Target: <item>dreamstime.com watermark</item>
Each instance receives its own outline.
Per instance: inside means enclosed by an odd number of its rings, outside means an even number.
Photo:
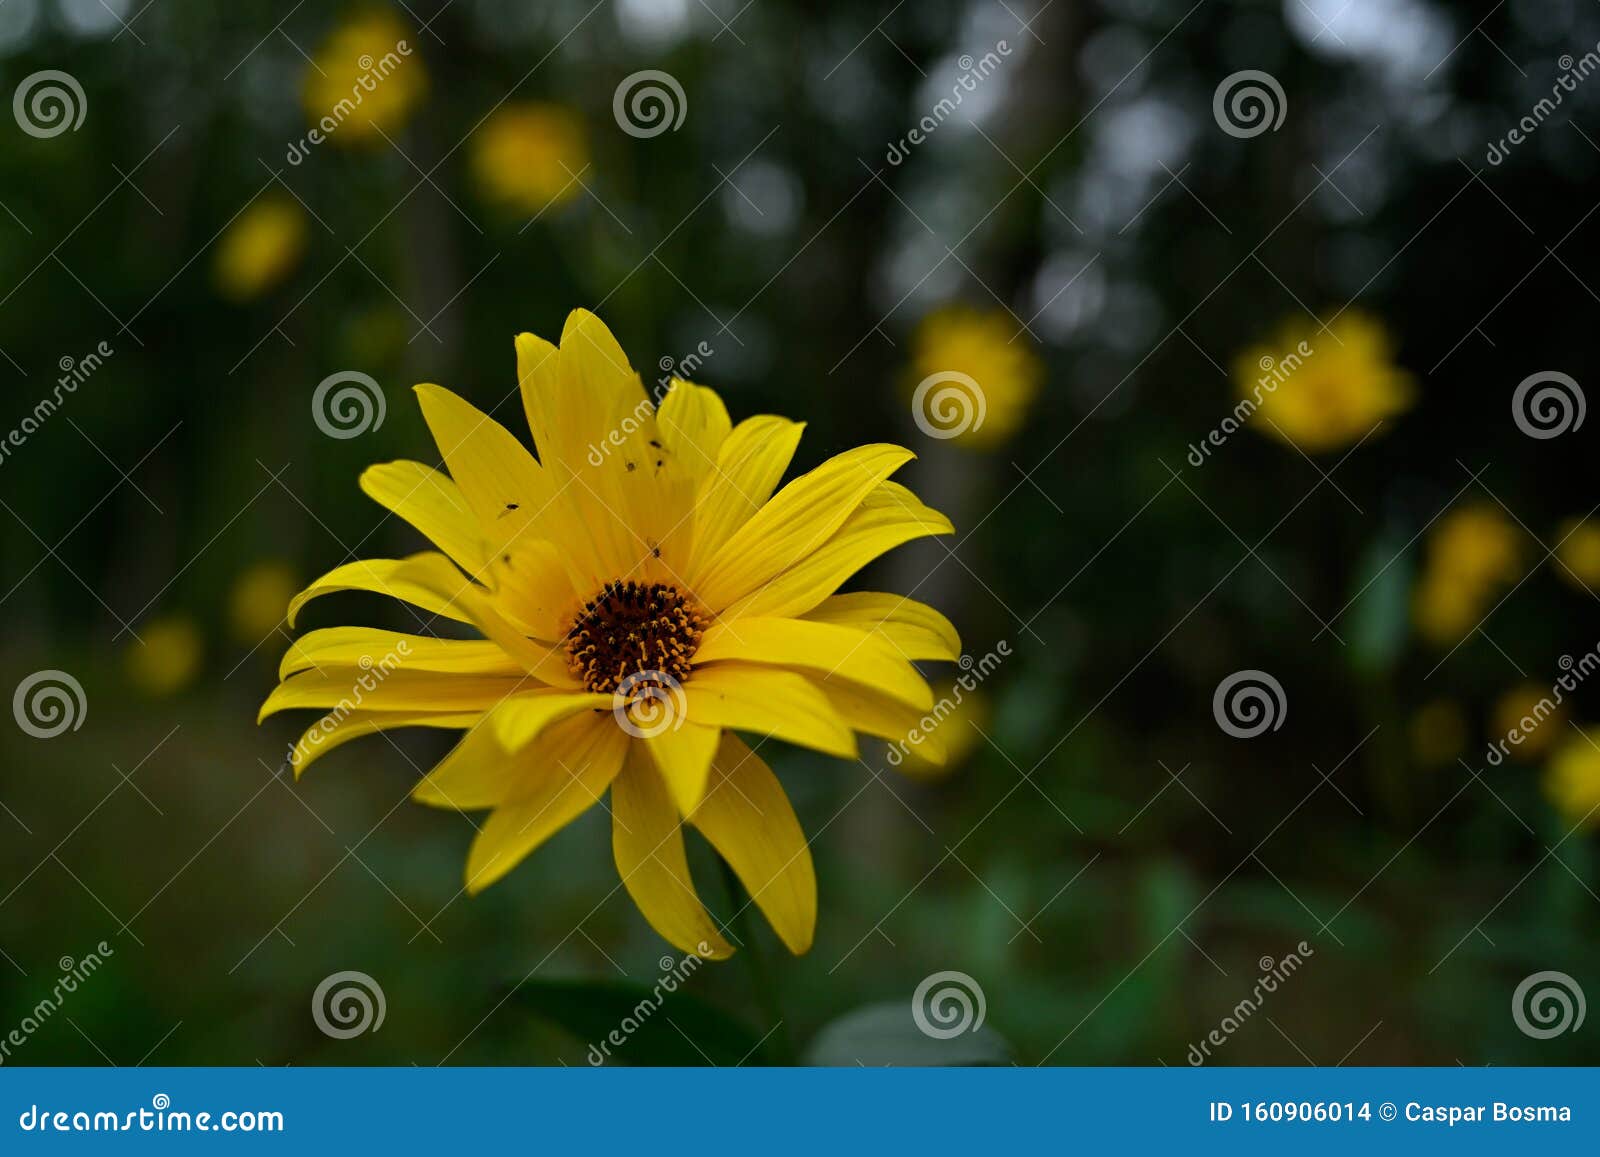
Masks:
[[[704,941],[700,941],[695,952],[687,954],[679,961],[668,955],[661,957],[658,963],[662,973],[650,992],[642,998],[617,1026],[609,1031],[604,1039],[597,1044],[590,1044],[586,1058],[591,1066],[600,1066],[636,1032],[659,1010],[671,994],[703,965],[711,947]]]
[[[1219,425],[1211,430],[1202,441],[1189,445],[1187,459],[1192,466],[1199,467],[1205,463],[1214,448],[1220,449],[1261,406],[1264,397],[1273,393],[1313,356],[1314,349],[1306,340],[1302,340],[1288,354],[1276,359],[1269,355],[1262,355],[1257,366],[1262,371],[1248,397],[1240,399]]]
[[[20,729],[34,738],[49,739],[81,727],[87,715],[87,700],[82,685],[68,672],[56,668],[33,672],[19,683],[13,695],[13,716]]]
[[[1513,392],[1511,405],[1514,422],[1522,433],[1537,440],[1549,440],[1581,428],[1586,415],[1586,397],[1580,384],[1571,376],[1560,371],[1549,370],[1535,373],[1522,380]]]
[[[322,433],[335,439],[347,440],[381,427],[386,416],[386,397],[379,383],[369,375],[359,371],[347,370],[336,372],[323,379],[313,391],[311,405],[313,420]]]
[[[1270,74],[1261,70],[1248,69],[1235,72],[1224,78],[1214,91],[1213,102],[1214,119],[1222,130],[1235,138],[1246,139],[1280,128],[1287,114],[1287,99],[1281,84]]]
[[[586,458],[591,467],[601,467],[612,452],[625,446],[630,438],[645,426],[673,386],[675,380],[690,381],[714,354],[716,349],[703,339],[687,355],[677,359],[664,355],[657,364],[661,373],[649,392],[614,428],[597,442],[589,445]]]
[[[1268,672],[1256,669],[1245,669],[1233,673],[1219,682],[1213,697],[1213,713],[1218,726],[1227,734],[1235,738],[1252,739],[1270,730],[1277,731],[1286,718],[1287,704],[1285,692],[1280,682]]]
[[[1486,157],[1489,166],[1497,166],[1502,163],[1516,146],[1526,141],[1563,102],[1564,96],[1575,92],[1578,86],[1600,68],[1600,43],[1576,60],[1568,53],[1558,59],[1558,66],[1562,71],[1551,88],[1550,96],[1541,98],[1501,139],[1488,143]]]
[[[954,370],[944,370],[928,375],[914,389],[911,400],[911,410],[914,423],[924,435],[940,440],[952,439],[981,429],[987,415],[987,399],[981,384],[969,374]]]
[[[965,694],[973,691],[992,674],[1012,653],[1009,640],[1000,640],[994,649],[975,661],[971,655],[962,655],[958,665],[964,672],[954,680],[951,693],[940,698],[934,705],[903,738],[891,744],[886,754],[890,766],[899,766],[913,749],[918,747],[951,715],[964,699]]]
[[[924,1035],[936,1039],[948,1039],[981,1029],[986,1017],[986,997],[978,981],[967,973],[947,969],[930,975],[920,982],[912,996],[911,1009],[913,1022]]]
[[[17,449],[22,447],[62,405],[66,397],[75,393],[114,353],[113,347],[103,340],[86,354],[76,358],[66,355],[59,360],[58,367],[62,372],[50,394],[39,399],[31,410],[0,442],[0,466]]]
[[[615,720],[623,731],[636,738],[649,739],[681,728],[687,717],[687,701],[681,683],[668,672],[646,670],[632,673],[623,679],[613,693],[612,709]]]
[[[71,74],[57,70],[43,70],[26,76],[14,90],[13,105],[14,117],[19,127],[27,135],[43,139],[54,137],[68,131],[76,131],[83,123],[87,113],[87,99],[81,84]]]
[[[107,941],[101,940],[90,953],[75,961],[71,956],[62,956],[57,963],[61,974],[49,994],[37,1002],[16,1027],[12,1028],[0,1041],[0,1066],[9,1060],[14,1049],[19,1048],[60,1010],[70,996],[115,953]]]
[[[961,74],[952,85],[950,95],[942,98],[902,138],[889,144],[884,157],[890,166],[898,166],[906,160],[915,147],[925,143],[931,136],[962,103],[966,96],[976,92],[981,83],[994,74],[1013,51],[1007,40],[997,40],[993,49],[976,58],[969,54],[963,54],[957,61]]]
[[[1223,1046],[1264,1004],[1265,996],[1276,992],[1280,985],[1301,968],[1307,959],[1314,955],[1314,949],[1303,940],[1280,960],[1275,961],[1269,956],[1264,956],[1257,962],[1261,974],[1250,993],[1237,1003],[1215,1028],[1211,1029],[1198,1044],[1191,1044],[1185,1058],[1192,1067],[1200,1067],[1211,1057],[1212,1050]]]
[[[357,663],[363,672],[352,684],[349,693],[343,697],[302,736],[301,742],[313,748],[318,747],[336,732],[350,714],[361,707],[367,693],[372,692],[400,667],[411,652],[410,641],[400,638],[393,649],[377,660],[370,655],[362,655]]]
[[[312,1018],[318,1029],[330,1038],[347,1039],[380,1029],[386,1016],[386,998],[380,983],[369,974],[356,970],[346,970],[330,974],[319,983],[311,998]]]
[[[312,148],[326,141],[363,102],[366,95],[372,93],[412,55],[413,50],[406,39],[399,39],[392,49],[376,60],[369,54],[362,55],[356,62],[362,73],[352,86],[351,95],[340,99],[299,141],[292,141],[287,148],[286,159],[290,165],[297,166],[308,157]]]
[[[150,1107],[120,1112],[104,1110],[55,1110],[33,1104],[19,1115],[18,1124],[21,1131],[46,1133],[119,1132],[169,1133],[192,1132],[285,1132],[284,1113],[274,1110],[224,1110],[220,1112],[172,1110],[170,1095],[158,1093],[152,1097]]]
[[[1535,1039],[1549,1039],[1567,1032],[1577,1032],[1581,1027],[1586,1017],[1586,1000],[1582,988],[1573,977],[1560,971],[1546,970],[1529,975],[1518,984],[1511,999],[1513,1021],[1521,1032]]]
[[[687,97],[681,85],[669,72],[651,69],[636,72],[623,79],[613,92],[613,114],[617,124],[628,135],[641,139],[648,139],[680,128],[687,114]]]
[[[1492,766],[1499,766],[1510,753],[1510,748],[1519,747],[1561,707],[1568,694],[1574,693],[1580,684],[1600,668],[1600,644],[1576,660],[1565,654],[1557,661],[1564,673],[1553,683],[1549,694],[1540,698],[1502,738],[1492,741],[1487,749],[1486,760]]]

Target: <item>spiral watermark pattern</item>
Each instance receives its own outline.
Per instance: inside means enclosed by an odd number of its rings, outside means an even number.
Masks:
[[[931,1038],[948,1039],[982,1028],[986,1014],[986,1000],[982,988],[972,976],[960,971],[946,970],[929,975],[917,987],[912,998],[912,1018],[920,1031]]]
[[[1261,70],[1246,69],[1231,74],[1218,85],[1213,97],[1213,111],[1216,122],[1229,135],[1242,139],[1252,138],[1270,130],[1275,132],[1282,124],[1287,114],[1287,100],[1283,88],[1273,76]]]
[[[28,135],[43,139],[54,137],[68,131],[76,131],[84,121],[87,111],[87,99],[82,87],[73,75],[57,70],[42,70],[25,77],[14,91],[13,110],[17,124]]]
[[[1519,983],[1512,996],[1512,1018],[1521,1032],[1534,1039],[1549,1039],[1567,1032],[1575,1032],[1582,1026],[1586,1013],[1586,1001],[1582,988],[1573,977],[1560,971],[1547,970],[1531,974]]]
[[[928,437],[943,440],[951,439],[982,428],[987,412],[986,396],[980,384],[971,376],[962,372],[950,370],[936,372],[923,379],[914,390],[911,403],[913,419],[919,430]]]
[[[1233,673],[1219,683],[1213,696],[1213,714],[1220,728],[1234,738],[1254,738],[1269,730],[1278,731],[1286,717],[1287,709],[1286,697],[1282,686],[1274,676],[1262,670],[1247,669]]]
[[[55,738],[68,730],[78,731],[86,717],[87,703],[83,687],[73,675],[59,669],[46,669],[31,674],[19,683],[13,696],[13,713],[19,727],[30,736],[41,739]]]
[[[378,1032],[386,1016],[386,1000],[382,988],[372,976],[360,971],[347,970],[331,974],[318,985],[313,995],[311,1004],[313,1021],[324,1034],[335,1039],[349,1039],[367,1032]]]
[[[633,73],[618,84],[613,96],[613,113],[618,126],[629,135],[641,139],[652,138],[670,130],[675,131],[682,125],[687,113],[687,99],[681,84],[670,74],[660,70],[648,69]]]
[[[637,738],[648,739],[682,727],[687,713],[685,696],[680,682],[668,672],[646,670],[632,673],[623,679],[613,693],[613,713],[619,726],[627,733]]]
[[[1581,428],[1586,414],[1586,398],[1578,382],[1569,375],[1558,371],[1541,371],[1526,378],[1516,387],[1512,399],[1512,415],[1517,426],[1525,435],[1538,440],[1548,440]]]
[[[346,370],[333,373],[319,383],[312,396],[312,416],[318,428],[329,437],[347,440],[381,427],[386,416],[386,399],[382,389],[372,377],[362,372]]]

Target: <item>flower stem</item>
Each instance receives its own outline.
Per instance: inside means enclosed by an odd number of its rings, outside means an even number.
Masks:
[[[756,937],[756,931],[750,913],[753,904],[729,865],[719,857],[719,863],[734,912],[731,922],[762,1014],[771,1027],[763,1049],[770,1063],[781,1066],[794,1066],[797,1062],[788,1028],[783,1016],[777,988],[764,953]]]

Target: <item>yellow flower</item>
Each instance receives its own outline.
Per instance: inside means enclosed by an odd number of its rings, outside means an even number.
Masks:
[[[223,235],[215,257],[215,278],[221,292],[230,300],[241,302],[250,300],[276,287],[294,270],[302,255],[306,238],[306,227],[303,211],[291,199],[268,196],[256,200],[236,218]]]
[[[1504,751],[1514,759],[1530,761],[1542,756],[1562,733],[1566,714],[1564,706],[1554,701],[1551,689],[1524,682],[1509,689],[1496,701],[1491,719],[1491,740],[1504,743]]]
[[[1413,596],[1413,617],[1422,636],[1440,645],[1457,641],[1471,631],[1485,615],[1500,588],[1517,580],[1522,554],[1518,530],[1496,506],[1476,505],[1453,511],[1440,519],[1430,539],[1427,560]]]
[[[1021,425],[1043,381],[1043,366],[1012,319],[1000,310],[982,311],[963,306],[949,306],[932,312],[921,321],[913,335],[907,387],[911,394],[914,420],[931,437],[953,439],[958,445],[979,450],[991,450],[1009,438]]]
[[[931,690],[910,661],[957,659],[960,638],[937,611],[888,593],[834,593],[860,567],[904,541],[953,531],[949,521],[889,477],[914,455],[882,443],[846,451],[778,489],[803,427],[782,417],[758,416],[733,425],[716,393],[676,380],[656,409],[609,330],[586,310],[572,313],[557,347],[529,333],[516,337],[518,379],[538,459],[506,429],[443,387],[418,385],[419,402],[449,474],[406,460],[368,468],[361,488],[432,540],[438,551],[337,566],[290,601],[290,623],[309,599],[352,588],[385,593],[476,629],[481,640],[451,640],[354,627],[314,631],[291,646],[260,716],[295,707],[329,711],[301,737],[290,759],[298,774],[319,755],[355,737],[406,726],[467,729],[458,746],[413,789],[416,801],[451,809],[493,809],[473,843],[464,874],[471,893],[488,886],[610,790],[614,854],[623,882],[646,918],[675,947],[716,958],[732,951],[693,892],[682,827],[691,823],[728,863],[791,952],[809,949],[817,913],[814,868],[795,814],[767,764],[733,730],[773,737],[846,759],[857,757],[856,732],[897,739],[933,705]]]
[[[256,645],[283,622],[285,606],[296,592],[298,586],[294,570],[286,563],[279,561],[264,561],[253,564],[238,575],[230,592],[229,619],[235,638]]]
[[[978,689],[966,690],[952,680],[944,680],[934,686],[934,707],[892,748],[889,763],[910,778],[927,782],[942,780],[957,771],[990,727],[991,707],[987,695]]]
[[[1543,783],[1545,794],[1570,826],[1583,825],[1590,828],[1600,822],[1600,745],[1600,729],[1589,729],[1565,741],[1554,753],[1547,768]]]
[[[200,670],[204,648],[200,629],[187,617],[173,616],[151,621],[138,629],[139,638],[131,644],[126,654],[126,669],[129,680],[139,690],[152,697],[162,697],[181,691],[191,683]]]
[[[1586,519],[1574,519],[1564,523],[1558,532],[1557,558],[1561,564],[1556,569],[1567,581],[1594,589],[1600,587],[1600,522]]]
[[[392,134],[407,120],[428,91],[427,73],[415,51],[410,29],[388,9],[377,9],[355,16],[336,28],[322,44],[304,75],[303,104],[314,129],[313,138],[320,132],[324,138],[347,146],[381,139],[380,133]]]
[[[1310,321],[1295,319],[1282,326],[1272,341],[1245,350],[1235,361],[1234,376],[1240,399],[1253,405],[1257,429],[1314,454],[1348,447],[1375,429],[1379,423],[1410,408],[1416,395],[1412,377],[1394,364],[1391,342],[1380,321],[1359,311],[1348,308],[1330,323],[1326,333]]]
[[[582,190],[578,178],[588,163],[588,146],[582,123],[574,112],[555,104],[524,102],[501,105],[473,135],[472,167],[476,178],[488,198],[530,215],[567,201]]]
[[[1421,707],[1411,719],[1410,736],[1413,754],[1419,763],[1426,767],[1438,767],[1455,760],[1464,750],[1467,737],[1467,722],[1461,709],[1456,703],[1446,700],[1433,700]]]

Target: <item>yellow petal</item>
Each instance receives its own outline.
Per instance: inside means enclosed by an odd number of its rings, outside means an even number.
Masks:
[[[409,671],[515,677],[524,674],[522,666],[491,641],[442,639],[363,627],[340,627],[313,631],[291,643],[280,664],[279,679],[311,668],[356,667],[388,671],[402,666]]]
[[[909,662],[884,641],[852,627],[792,618],[740,618],[734,623],[717,623],[706,630],[694,657],[695,665],[729,659],[761,664],[796,668],[862,684],[919,709],[931,708],[933,700],[928,684]]]
[[[515,759],[499,743],[487,714],[480,714],[453,749],[412,788],[412,800],[431,806],[464,811],[495,807],[512,796],[518,775],[525,775],[530,764],[526,753]]]
[[[550,486],[533,457],[503,426],[449,390],[426,383],[415,388],[426,421],[454,481],[477,518],[490,555],[497,555],[543,511],[552,496]]]
[[[725,958],[733,953],[696,894],[688,867],[680,816],[657,769],[639,743],[633,743],[620,776],[612,783],[613,851],[622,882],[651,926],[675,948],[711,959]]]
[[[714,390],[673,378],[670,389],[663,399],[657,413],[657,427],[659,438],[684,477],[697,481],[716,467],[719,453],[732,428],[726,408]]]
[[[852,731],[843,724],[818,688],[798,673],[743,663],[727,662],[695,669],[683,686],[688,719],[695,724],[736,729],[779,738],[844,758],[856,758],[857,750]]]
[[[614,698],[608,694],[545,690],[534,690],[515,694],[490,712],[498,743],[508,752],[518,752],[551,726],[581,712],[601,711],[610,719]]]
[[[818,685],[838,717],[853,730],[895,742],[904,741],[913,728],[917,728],[922,740],[911,749],[922,759],[937,766],[943,766],[947,759],[947,746],[937,727],[923,727],[924,712],[912,708],[903,702],[854,684],[824,679]]]
[[[621,768],[630,738],[609,718],[579,715],[553,728],[513,760],[514,794],[494,810],[473,842],[466,869],[466,888],[473,894],[495,882],[550,836],[597,803]]]
[[[750,418],[735,426],[718,451],[715,468],[702,478],[695,503],[690,561],[683,572],[692,585],[701,566],[768,501],[788,467],[803,430],[803,424],[779,417],[763,415]]]
[[[567,620],[580,600],[573,580],[571,552],[546,539],[522,537],[489,563],[483,578],[494,592],[496,606],[509,619],[524,626],[533,637],[557,641],[563,637]]]
[[[922,603],[894,594],[874,592],[852,592],[830,596],[804,616],[807,620],[853,627],[883,637],[904,657],[910,660],[934,660],[957,661],[961,654],[961,645],[958,633],[948,619],[938,611]]]
[[[420,560],[435,559],[448,563],[444,556],[430,551],[399,560],[360,560],[339,566],[314,581],[292,599],[287,610],[287,623],[292,627],[301,608],[309,601],[326,594],[344,591],[371,591],[403,600],[434,614],[462,622],[470,621],[464,611],[452,605],[451,600],[436,593],[432,586],[418,583],[415,564]]]
[[[703,797],[711,766],[720,738],[720,729],[683,720],[680,725],[645,737],[641,742],[652,758],[681,814],[688,815]]]
[[[559,439],[556,427],[560,352],[558,347],[533,334],[524,332],[517,335],[515,341],[519,387],[535,449],[546,465],[555,455]]]
[[[654,479],[668,518],[653,528],[660,532],[660,555],[670,576],[687,573],[692,551],[694,498],[702,480],[716,468],[719,451],[731,432],[731,424],[725,407],[715,391],[674,378],[657,412],[656,437],[659,443],[656,460],[662,463]]]
[[[884,482],[865,498],[833,536],[806,557],[724,611],[723,619],[736,620],[742,616],[797,616],[812,610],[862,567],[892,548],[919,537],[953,533],[953,528],[946,517],[922,504],[908,489],[893,482]]]
[[[816,915],[816,881],[809,847],[784,791],[768,766],[735,735],[725,735],[714,764],[713,781],[704,799],[690,819],[733,870],[788,949],[797,955],[808,951],[813,941]]]
[[[716,612],[755,592],[820,548],[879,484],[914,455],[908,450],[883,443],[860,447],[838,455],[786,485],[726,541],[706,563],[704,571],[690,579],[697,594],[708,609]]]
[[[344,713],[335,712],[323,717],[304,732],[291,751],[290,762],[297,780],[313,762],[347,742],[382,731],[410,727],[428,727],[449,729],[470,727],[480,716],[475,712],[386,712],[352,711]]]
[[[559,465],[566,492],[578,512],[575,526],[597,558],[596,577],[601,581],[653,571],[660,577],[656,553],[667,530],[688,511],[670,511],[655,486],[662,469],[654,407],[611,332],[590,312],[578,310],[569,315],[562,334],[557,399],[560,417],[561,440]]]
[[[487,560],[486,549],[478,521],[455,482],[439,471],[414,461],[395,461],[369,467],[359,478],[362,490],[380,504],[408,522],[471,574],[479,574]]]
[[[426,595],[451,616],[470,623],[516,660],[538,681],[555,686],[572,687],[575,683],[561,647],[534,642],[501,615],[484,588],[468,579],[442,555],[434,553],[412,556],[390,572],[391,583]]]
[[[258,721],[281,710],[304,708],[387,711],[484,711],[508,696],[529,686],[527,676],[509,677],[446,675],[399,670],[389,674],[355,669],[321,672],[308,670],[282,681],[271,693],[259,712]]]
[[[586,440],[602,435],[606,429],[604,422],[627,412],[646,398],[641,383],[616,339],[602,321],[589,310],[578,309],[570,313],[563,328],[558,369],[561,390],[560,401],[574,417],[597,413],[603,416],[601,424],[590,429],[582,421],[574,423]]]

